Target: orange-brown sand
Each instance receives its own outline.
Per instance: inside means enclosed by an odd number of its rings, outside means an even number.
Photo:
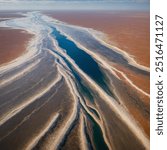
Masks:
[[[11,29],[4,28],[0,28],[0,64],[6,63],[13,60],[14,59],[20,56],[26,49],[26,45],[32,36],[32,35],[26,33],[21,30]]]

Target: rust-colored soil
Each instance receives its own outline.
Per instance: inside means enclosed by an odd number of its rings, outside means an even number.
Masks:
[[[28,34],[21,30],[10,29],[4,28],[0,28],[0,64],[6,63],[13,60],[14,59],[20,56],[26,49],[26,45],[32,36],[33,35]]]

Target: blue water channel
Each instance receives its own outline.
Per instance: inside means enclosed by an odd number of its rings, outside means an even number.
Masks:
[[[67,37],[61,34],[56,28],[51,28],[53,29],[52,36],[57,40],[59,47],[60,47],[65,50],[66,50],[66,52],[75,62],[79,67],[81,69],[90,77],[99,85],[109,94],[113,96],[113,95],[110,90],[106,83],[105,78],[104,80],[104,75],[101,71],[100,68],[94,59],[89,55],[81,49],[77,47],[77,45],[73,42],[68,39],[67,38]]]

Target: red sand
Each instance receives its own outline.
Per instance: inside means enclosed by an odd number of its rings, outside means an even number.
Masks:
[[[26,49],[26,45],[28,41],[33,36],[31,35],[26,33],[21,30],[8,29],[0,28],[0,59],[0,64],[6,63],[13,60],[14,59],[20,56]]]

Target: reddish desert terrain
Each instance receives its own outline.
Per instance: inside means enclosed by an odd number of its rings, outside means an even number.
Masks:
[[[26,49],[26,45],[32,36],[26,33],[21,30],[6,29],[2,29],[1,27],[0,32],[0,60],[0,64],[6,63],[13,60],[14,59],[20,56]]]

